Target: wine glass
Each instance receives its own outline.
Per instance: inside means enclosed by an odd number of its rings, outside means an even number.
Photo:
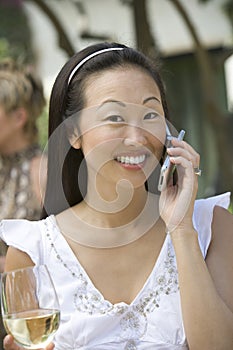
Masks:
[[[53,283],[46,265],[38,265],[40,266],[28,267],[4,273],[1,276],[1,299],[2,315],[4,326],[7,332],[13,336],[17,344],[27,349],[37,349],[42,348],[52,341],[53,337],[59,326],[60,318],[59,303]]]

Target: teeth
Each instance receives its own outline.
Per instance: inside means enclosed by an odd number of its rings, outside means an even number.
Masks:
[[[134,157],[132,156],[119,156],[117,157],[117,161],[122,163],[134,165],[134,164],[136,165],[144,162],[144,161],[146,157],[146,155],[142,155]]]
[[[132,164],[136,163],[136,157],[134,162],[134,157],[131,156],[130,159],[130,164]]]

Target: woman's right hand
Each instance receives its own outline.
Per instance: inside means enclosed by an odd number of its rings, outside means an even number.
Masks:
[[[5,350],[22,350],[26,348],[21,347],[14,342],[14,338],[10,335],[8,335],[4,338],[3,345],[3,346]],[[55,346],[53,343],[51,343],[44,349],[40,349],[43,350],[53,350]]]

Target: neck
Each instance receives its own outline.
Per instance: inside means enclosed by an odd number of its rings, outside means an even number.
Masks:
[[[125,225],[135,220],[140,214],[145,206],[148,199],[148,192],[145,190],[144,186],[140,188],[136,189],[131,188],[127,190],[127,188],[118,186],[117,194],[116,194],[114,200],[108,196],[103,197],[99,192],[95,191],[88,191],[87,195],[82,203],[83,212],[87,213],[85,221],[90,221],[91,217],[95,223],[98,222],[100,226],[109,227],[113,227]]]
[[[14,140],[12,140],[8,143],[6,144],[0,145],[0,154],[4,156],[9,156],[21,151],[27,148],[30,144],[29,140],[24,136],[15,135]]]
[[[160,221],[158,201],[158,196],[153,195],[145,191],[140,193],[137,190],[130,204],[122,210],[116,213],[108,214],[95,210],[94,208],[89,206],[85,200],[77,205],[60,214],[60,216],[65,215],[69,228],[64,230],[66,236],[73,241],[82,245],[103,248],[109,248],[121,246],[127,244],[136,240],[152,229]],[[59,214],[57,217],[59,223]]]

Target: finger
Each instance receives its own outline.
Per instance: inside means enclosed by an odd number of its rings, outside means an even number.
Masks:
[[[199,159],[198,155],[194,155],[192,154],[186,149],[178,147],[168,148],[167,153],[170,155],[168,156],[176,157],[180,156],[192,162],[193,168],[198,168],[199,166]]]
[[[170,159],[171,163],[176,165],[178,173],[180,173],[180,170],[183,170],[190,178],[193,177],[194,179],[194,168],[192,163],[193,162],[181,156],[177,156],[175,157],[170,157]]]
[[[3,344],[5,350],[18,350],[23,349],[21,348],[16,344],[14,343],[14,339],[11,335],[7,335],[4,339]]]
[[[168,152],[169,156],[175,156],[173,157],[181,156],[187,159],[187,160],[191,161],[193,157],[191,153],[187,150],[183,148],[179,147],[172,147],[167,149],[167,154]]]
[[[190,144],[183,140],[179,140],[175,138],[170,142],[172,142],[172,146],[175,147],[179,147],[187,149],[190,153],[195,154],[199,154],[196,151]]]
[[[173,164],[180,165],[184,168],[190,169],[194,169],[193,168],[192,162],[188,159],[185,159],[187,158],[181,156],[181,155],[177,156],[174,156],[170,157],[170,160]]]
[[[197,177],[194,172],[194,168],[192,162],[182,157],[171,157],[171,163],[175,164],[177,168],[178,179],[177,183],[179,188],[183,187],[187,187],[186,186],[190,187],[191,182],[193,184],[191,185],[193,190],[190,192],[194,192],[197,191],[198,187],[198,182]]]
[[[54,343],[50,343],[45,349],[46,350],[53,350],[55,347]]]
[[[194,167],[198,167],[200,163],[200,157],[199,153],[195,151],[193,147],[191,145],[184,141],[180,141],[175,138],[171,140],[173,141],[172,142],[173,148],[178,148],[178,147],[186,150],[191,156],[190,160],[192,160],[193,164]]]

